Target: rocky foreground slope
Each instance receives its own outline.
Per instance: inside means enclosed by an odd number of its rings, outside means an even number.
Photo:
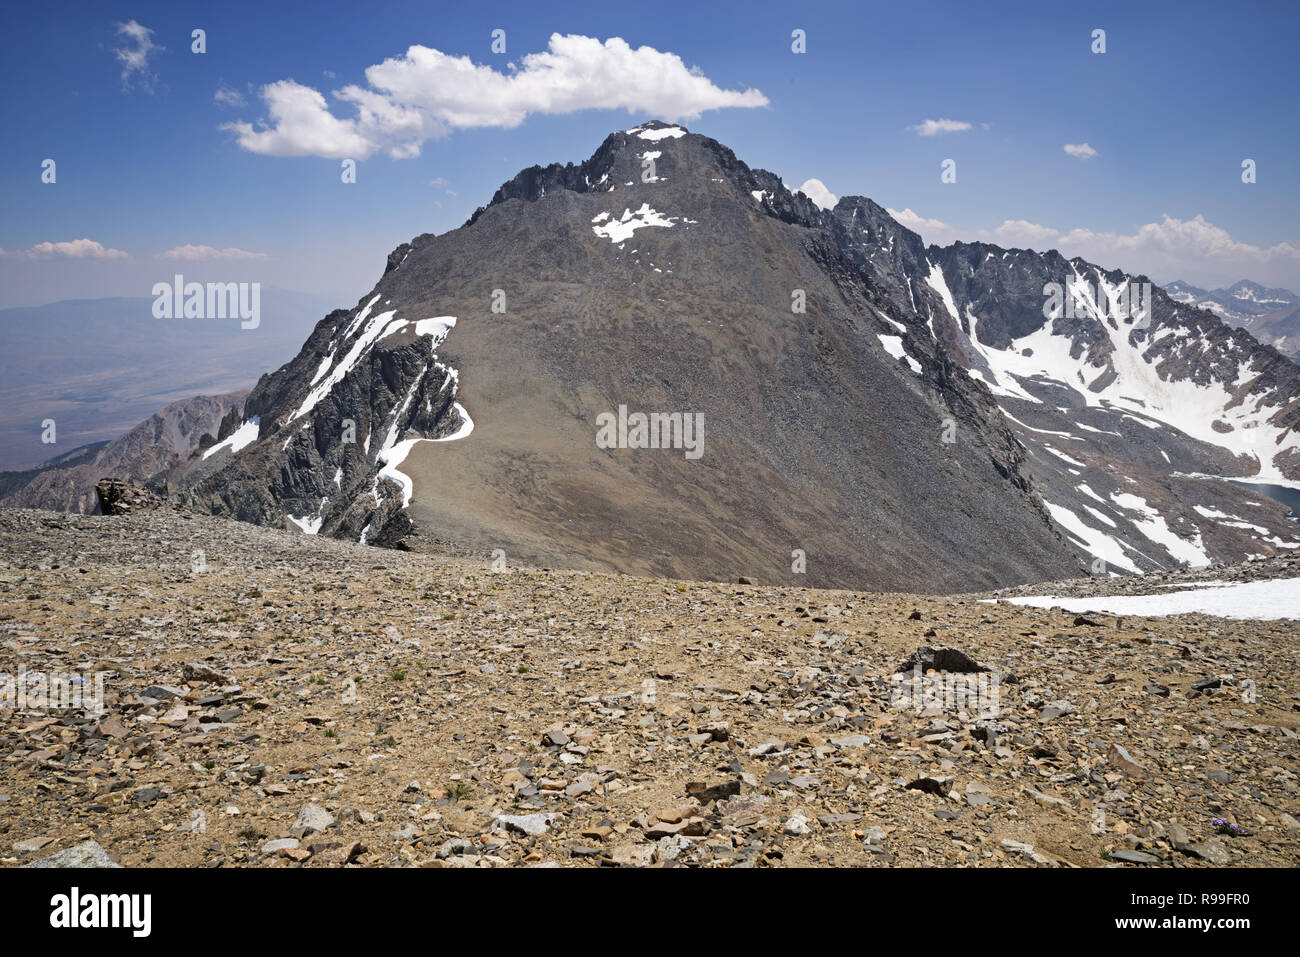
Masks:
[[[980,603],[979,596],[945,598],[671,581],[463,563],[168,511],[110,518],[0,509],[0,672],[108,672],[103,713],[0,710],[0,856],[19,865],[92,841],[124,866],[487,866],[520,865],[1293,866],[1300,862],[1296,760],[1300,639],[1292,622],[1123,618]],[[938,669],[924,689],[980,688],[977,699],[919,708],[898,693],[917,686],[912,663],[921,646],[921,665]],[[1295,559],[1273,559],[1253,569],[1296,578]]]

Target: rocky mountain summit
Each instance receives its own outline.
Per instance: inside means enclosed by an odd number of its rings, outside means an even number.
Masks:
[[[1300,367],[1208,313],[1177,302],[1140,278],[1058,255],[972,244],[930,248],[867,197],[846,197],[827,210],[707,137],[657,121],[611,134],[586,162],[524,169],[458,230],[405,242],[391,253],[379,283],[352,308],[328,314],[292,361],[263,379],[221,427],[217,443],[155,475],[153,488],[204,512],[370,544],[530,563],[690,578],[738,567],[766,582],[948,591],[1069,577],[1087,568],[1100,575],[1232,561],[1300,547],[1300,534],[1282,504],[1209,476],[1235,475],[1288,484],[1300,477]],[[699,454],[684,454],[675,434],[601,446],[600,421],[700,422]],[[1134,286],[1146,313],[1115,316],[1112,302],[1132,302]]]
[[[996,595],[934,597],[664,580],[508,566],[387,550],[168,510],[109,517],[0,509],[0,675],[79,673],[82,687],[103,686],[101,707],[0,709],[0,863],[15,865],[344,867],[645,866],[1293,867],[1300,861],[1295,730],[1300,723],[1299,639],[1293,621],[1245,621],[1198,615],[1148,619],[986,603]],[[1300,572],[1286,557],[1246,565],[1259,581]],[[1109,589],[1147,578],[1048,585],[1050,592]]]
[[[1073,574],[1081,566],[1033,494],[1021,449],[990,396],[923,330],[925,320],[859,267],[837,222],[769,173],[748,168],[720,143],[677,127],[653,123],[612,134],[585,164],[524,170],[461,228],[440,237],[422,236],[395,250],[378,285],[352,309],[325,317],[294,361],[258,382],[238,418],[223,424],[219,447],[159,476],[157,486],[194,507],[253,522],[374,544],[486,556],[499,549],[512,560],[700,578],[719,565],[746,568],[764,579],[951,589]],[[674,448],[600,448],[597,421],[622,410],[632,415],[689,416],[703,424],[700,458]],[[912,355],[897,354],[897,327],[916,330]]]

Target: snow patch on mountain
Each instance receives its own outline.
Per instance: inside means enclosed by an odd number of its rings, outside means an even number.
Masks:
[[[1177,560],[1195,567],[1203,567],[1210,564],[1210,559],[1204,550],[1201,533],[1197,530],[1193,540],[1183,538],[1172,531],[1163,517],[1141,497],[1128,493],[1112,493],[1111,498],[1122,509],[1140,514],[1141,518],[1131,521],[1148,539],[1164,548]]]
[[[668,228],[673,226],[676,217],[667,217],[650,207],[648,203],[643,203],[635,213],[626,208],[621,218],[602,225],[593,225],[592,230],[597,235],[608,239],[615,244],[621,243],[630,238],[637,229],[648,227],[659,227]]]
[[[317,535],[324,522],[325,507],[329,500],[326,496],[321,501],[316,513],[298,517],[286,513],[286,518],[296,526],[304,533],[310,535]]]
[[[1251,362],[1243,363],[1232,379],[1214,379],[1203,385],[1188,378],[1165,378],[1158,367],[1165,357],[1152,351],[1155,340],[1140,326],[1113,320],[1097,302],[1091,291],[1100,287],[1112,303],[1120,299],[1125,283],[1109,283],[1099,269],[1085,277],[1075,270],[1068,286],[1082,312],[1097,320],[1097,325],[1109,339],[1110,350],[1093,348],[1094,354],[1102,356],[1100,363],[1085,361],[1073,339],[1057,330],[1061,307],[1039,329],[1001,349],[983,345],[973,333],[979,320],[968,305],[969,347],[987,365],[987,371],[972,367],[971,374],[985,382],[996,395],[1042,403],[1025,389],[1025,384],[1040,381],[1064,385],[1079,395],[1088,407],[1121,411],[1160,425],[1168,425],[1191,437],[1238,455],[1254,457],[1260,464],[1256,480],[1282,483],[1286,481],[1273,459],[1280,453],[1300,446],[1300,435],[1266,422],[1281,407],[1265,404],[1262,395],[1239,400],[1240,389],[1260,373]],[[948,303],[947,286],[932,266],[930,283]],[[1199,338],[1187,337],[1188,348],[1201,345]]]
[[[1300,579],[1291,578],[1189,588],[1174,592],[1137,596],[1099,596],[1083,598],[1066,598],[1047,595],[988,600],[1041,608],[1059,607],[1068,612],[1106,612],[1110,614],[1159,617],[1194,613],[1241,620],[1259,620],[1300,619]]]
[[[959,314],[943,273],[942,269],[937,265],[931,263],[927,260],[929,271],[926,281],[940,296],[954,324],[960,326]],[[935,332],[932,316],[931,316],[928,323],[932,336]],[[973,339],[974,333],[973,328],[971,334]]]
[[[649,140],[653,142],[669,138],[675,139],[686,135],[686,130],[678,127],[662,127],[654,129],[646,129],[640,127],[625,131],[630,135],[636,135],[643,139]]]
[[[342,338],[346,341],[354,329],[361,329],[345,357],[330,369],[328,376],[313,387],[297,410],[289,417],[290,422],[311,412],[353,368],[379,339],[412,327],[416,335],[429,335],[435,338],[434,347],[438,346],[456,322],[455,317],[448,316],[419,320],[394,319],[396,310],[389,310],[372,317],[369,316],[370,308],[379,297],[375,296],[359,314]]]
[[[223,449],[229,449],[232,453],[236,453],[258,439],[260,424],[260,417],[254,416],[243,422],[237,430],[224,440],[212,446],[204,452],[202,458],[206,459]]]
[[[901,336],[878,334],[878,338],[884,348],[893,358],[902,360],[916,373],[922,373],[922,367],[906,350],[903,344]]]
[[[1108,564],[1139,575],[1140,569],[1126,557],[1119,541],[1085,523],[1072,511],[1044,500],[1044,504],[1054,521],[1072,535],[1077,545]]]
[[[447,436],[435,439],[411,438],[400,441],[391,441],[377,454],[377,461],[381,466],[372,489],[376,504],[379,504],[378,484],[380,479],[390,479],[402,489],[402,508],[409,507],[414,489],[413,479],[400,469],[412,449],[420,442],[446,442],[462,439],[470,435],[474,429],[474,423],[469,414],[460,403],[455,403],[454,408],[460,417],[460,424],[455,432]],[[390,439],[394,438],[390,432]]]

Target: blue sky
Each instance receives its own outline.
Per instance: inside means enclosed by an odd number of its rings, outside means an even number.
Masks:
[[[654,4],[432,4],[398,3],[67,3],[13,8],[0,41],[7,140],[0,157],[0,307],[110,295],[148,295],[152,283],[183,270],[188,278],[261,281],[354,303],[379,277],[387,251],[416,234],[454,229],[525,165],[587,158],[608,133],[647,118],[704,105],[683,124],[723,141],[749,164],[774,170],[793,188],[815,177],[835,195],[867,194],[933,242],[977,239],[1083,255],[1102,264],[1213,286],[1244,277],[1300,289],[1300,124],[1295,107],[1300,6],[1290,3],[899,3],[706,5],[660,0]],[[509,77],[526,70],[523,57],[547,51],[552,33],[623,41],[676,56],[699,75],[699,91],[678,95],[682,77],[656,55],[634,64],[626,81],[596,83],[557,103],[540,83],[479,78],[481,89],[446,83],[448,59],[431,71],[407,57],[392,71],[403,90],[375,88],[365,70],[420,45]],[[319,114],[268,139],[266,85],[306,98],[318,91],[333,122]],[[357,102],[402,113],[398,127],[356,124]],[[340,183],[340,150],[363,145],[356,184]],[[940,163],[957,162],[957,183],[940,183]],[[205,29],[207,52],[191,53],[191,30]],[[927,137],[927,120],[967,127]],[[1257,183],[1240,182],[1245,157],[1257,163]],[[806,30],[807,53],[791,52],[793,29]],[[55,184],[40,182],[45,158],[58,164]],[[1095,28],[1106,30],[1106,53],[1090,52]],[[490,50],[496,28],[505,29],[506,53]],[[332,95],[351,84],[365,92],[347,100]],[[554,68],[581,72],[580,56]],[[557,112],[528,112],[539,101]]]

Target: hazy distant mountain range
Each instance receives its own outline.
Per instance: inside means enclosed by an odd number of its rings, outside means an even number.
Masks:
[[[1176,300],[1213,311],[1231,325],[1247,329],[1261,342],[1273,346],[1294,360],[1300,360],[1300,296],[1286,289],[1265,287],[1249,280],[1242,280],[1225,289],[1207,291],[1178,280],[1164,285],[1166,292]]]
[[[171,403],[200,394],[218,395],[250,387],[264,371],[275,368],[296,352],[317,318],[333,304],[318,296],[269,287],[261,295],[261,321],[256,329],[241,329],[239,319],[155,319],[150,298],[120,298],[63,301],[42,306],[0,309],[0,470],[26,469],[94,442],[116,438]],[[43,421],[54,419],[56,444],[42,443]]]

